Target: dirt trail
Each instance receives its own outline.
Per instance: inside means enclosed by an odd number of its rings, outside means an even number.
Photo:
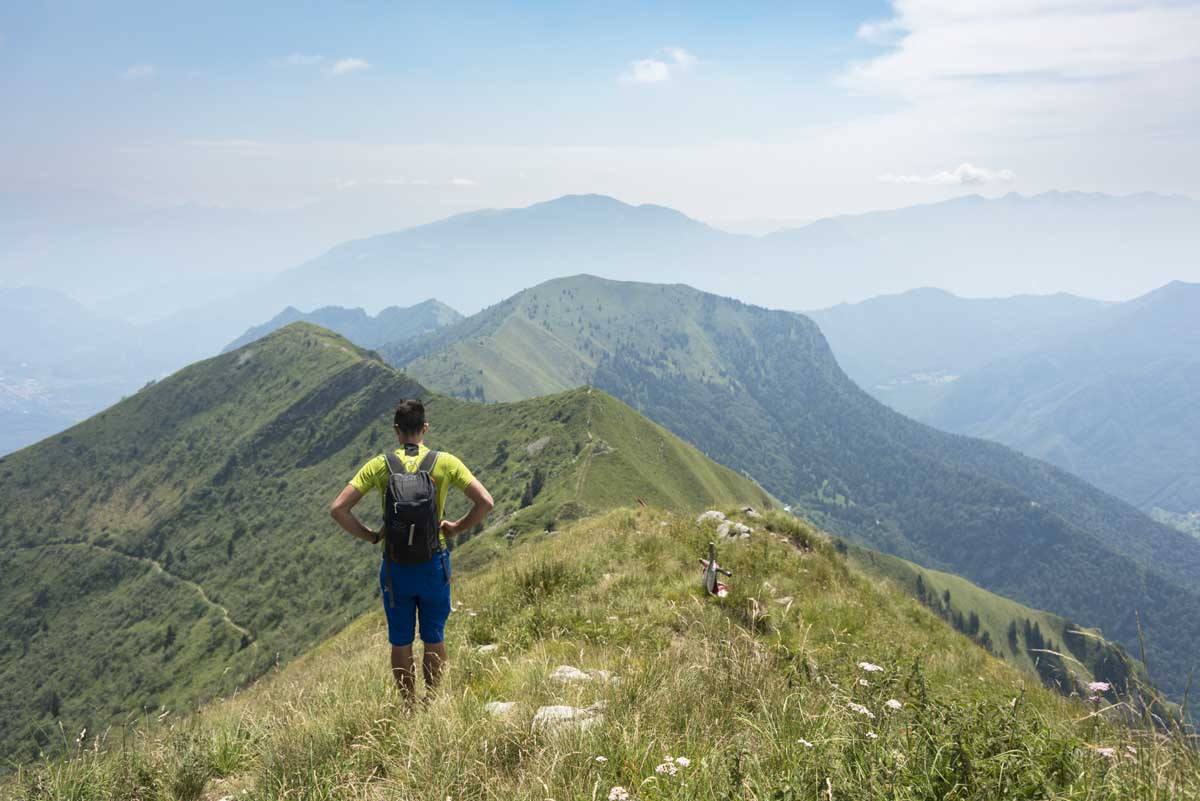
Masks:
[[[172,573],[164,568],[158,561],[145,557],[134,556],[115,549],[88,543],[49,543],[41,545],[24,545],[16,547],[25,550],[56,548],[86,548],[100,551],[129,560],[143,563],[155,572],[187,586],[194,590],[206,605],[219,612],[224,623],[246,638],[251,646],[257,648],[257,643],[251,631],[233,621],[227,608],[211,599],[200,584]]]

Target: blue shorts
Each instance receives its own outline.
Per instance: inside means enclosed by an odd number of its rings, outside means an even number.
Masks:
[[[388,626],[389,643],[394,646],[410,646],[414,640],[417,618],[419,614],[421,641],[427,644],[441,643],[444,638],[444,627],[451,610],[450,591],[451,564],[449,552],[444,550],[428,561],[420,564],[402,564],[385,560],[381,562],[380,583]],[[391,578],[391,587],[394,592],[394,600],[389,596],[388,571]]]

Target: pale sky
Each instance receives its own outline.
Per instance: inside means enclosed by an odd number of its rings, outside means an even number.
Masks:
[[[363,2],[305,6],[212,2],[181,9],[170,3],[8,3],[0,12],[0,187],[6,193],[101,207],[109,195],[149,206],[193,204],[268,211],[317,204],[349,217],[383,203],[392,229],[476,207],[518,206],[568,193],[599,192],[633,203],[658,202],[704,220],[797,220],[939,200],[968,192],[1030,194],[1053,189],[1129,193],[1147,190],[1200,197],[1200,3],[1169,0],[900,0],[889,2],[804,3],[404,4]]]

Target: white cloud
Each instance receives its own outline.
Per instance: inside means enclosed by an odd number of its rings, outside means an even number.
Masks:
[[[1200,4],[1194,0],[893,0],[892,18],[862,25],[857,34],[864,40],[892,45],[880,56],[852,66],[843,77],[843,85],[865,93],[902,100],[943,131],[1095,134],[1102,131],[1167,128],[1200,112],[1196,81],[1200,63]]]
[[[468,178],[452,178],[449,183],[452,185],[462,187],[471,187],[478,186],[478,182]]]
[[[335,62],[330,69],[330,75],[339,76],[354,72],[366,70],[370,68],[370,63],[360,58],[344,58]]]
[[[620,77],[622,81],[628,83],[651,84],[667,82],[675,75],[692,67],[698,61],[694,55],[682,48],[672,46],[663,48],[663,58],[640,59],[630,62]]]
[[[124,79],[139,79],[152,77],[157,74],[157,68],[152,64],[144,63],[131,66],[125,69],[121,74]]]
[[[964,185],[976,186],[996,182],[1011,182],[1015,176],[1012,170],[1008,169],[997,170],[973,165],[969,163],[962,163],[952,171],[943,170],[929,175],[884,173],[876,178],[881,183],[912,184],[943,186]]]

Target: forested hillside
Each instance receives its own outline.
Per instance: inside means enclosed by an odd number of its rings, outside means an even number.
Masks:
[[[864,393],[840,370],[817,326],[801,315],[751,306],[684,287],[617,282],[583,276],[547,282],[430,336],[383,351],[386,357],[430,386],[467,397],[509,400],[587,382],[614,394],[721,461],[750,474],[781,500],[803,506],[821,525],[871,547],[961,575],[993,592],[1097,628],[1131,648],[1137,643],[1136,612],[1148,637],[1152,676],[1172,692],[1181,694],[1200,647],[1200,542],[1156,523],[1135,509],[1056,468],[991,443],[939,432],[895,413]]]
[[[491,523],[517,532],[539,530],[611,506],[644,501],[682,509],[727,503],[770,504],[764,491],[599,391],[583,389],[521,403],[485,407],[427,393],[421,386],[333,333],[299,322],[241,349],[189,367],[61,434],[0,461],[0,602],[6,610],[0,644],[0,758],[21,760],[64,745],[60,731],[100,730],[114,720],[187,708],[192,702],[230,690],[333,633],[375,603],[378,550],[342,534],[328,518],[328,504],[363,462],[395,443],[389,413],[400,396],[425,396],[433,427],[430,444],[458,454],[488,486],[498,502]],[[378,525],[379,501],[369,498],[359,507],[369,525]]]

